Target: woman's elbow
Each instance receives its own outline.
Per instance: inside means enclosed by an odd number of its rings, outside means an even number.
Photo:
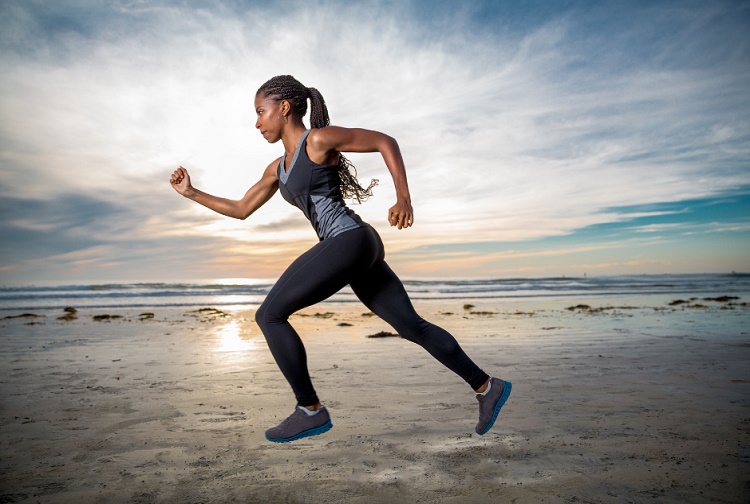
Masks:
[[[396,139],[386,134],[382,134],[377,150],[382,153],[389,152],[399,152],[399,147]]]
[[[237,211],[236,218],[243,221],[250,217],[254,213],[257,208],[249,205],[247,206],[243,206],[239,207]]]

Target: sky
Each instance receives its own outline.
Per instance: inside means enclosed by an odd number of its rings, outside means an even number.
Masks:
[[[186,281],[239,278],[276,278],[298,254],[318,242],[310,223],[278,195],[244,222],[222,217],[176,194],[167,179],[180,164],[189,170],[195,186],[214,195],[239,199],[284,147],[267,143],[255,129],[254,94],[273,75],[290,74],[323,93],[334,125],[379,130],[396,138],[405,160],[415,214],[415,226],[405,231],[389,227],[385,216],[396,195],[388,172],[379,154],[350,154],[362,182],[379,179],[373,199],[351,207],[382,234],[388,262],[402,278],[486,278],[637,274],[750,272],[750,8],[749,1],[348,1],[168,1],[0,0],[0,284],[113,281]]]

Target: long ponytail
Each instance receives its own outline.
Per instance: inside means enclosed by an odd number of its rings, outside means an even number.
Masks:
[[[311,128],[323,128],[330,125],[330,121],[326,104],[320,92],[315,88],[307,88],[290,75],[283,75],[272,78],[260,87],[256,95],[263,94],[264,98],[271,96],[278,101],[283,100],[289,101],[295,114],[302,118],[307,113],[307,98],[311,102],[310,113],[310,122]],[[367,200],[372,194],[372,189],[378,182],[377,178],[372,180],[367,188],[363,188],[356,177],[356,167],[339,151],[337,166],[340,179],[340,188],[343,198],[355,200],[359,203]]]

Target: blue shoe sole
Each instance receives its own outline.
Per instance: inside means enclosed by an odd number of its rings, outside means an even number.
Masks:
[[[266,439],[272,442],[279,443],[290,442],[307,437],[319,435],[324,433],[331,429],[333,425],[330,419],[327,423],[319,427],[307,430],[299,433],[294,436],[286,438],[273,438],[269,437],[267,433],[265,435]]]
[[[510,395],[512,388],[512,383],[508,381],[504,381],[504,388],[503,392],[496,405],[494,409],[493,415],[490,421],[487,426],[479,435],[483,435],[491,429],[495,422],[498,416],[501,409],[507,401]]]

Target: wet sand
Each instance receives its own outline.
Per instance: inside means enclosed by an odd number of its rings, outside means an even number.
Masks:
[[[262,433],[292,412],[294,402],[247,307],[220,307],[220,311],[183,309],[79,310],[72,320],[58,320],[63,311],[0,319],[0,502],[360,503],[637,502],[746,502],[750,501],[750,311],[742,301],[690,301],[670,306],[670,298],[654,297],[644,300],[625,298],[468,301],[416,302],[420,314],[452,332],[470,356],[487,371],[514,382],[513,393],[494,428],[485,436],[475,435],[476,401],[466,385],[416,346],[398,337],[366,337],[391,328],[356,304],[321,304],[291,319],[307,344],[310,368],[319,394],[331,412],[334,428],[324,435],[284,444],[267,443]]]

